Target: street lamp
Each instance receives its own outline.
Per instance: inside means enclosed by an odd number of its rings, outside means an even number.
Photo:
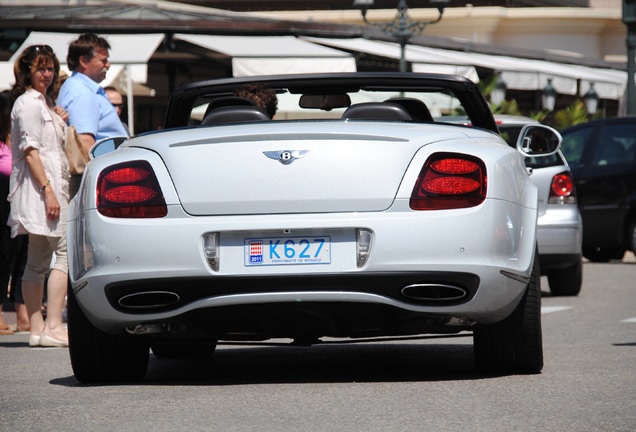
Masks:
[[[632,114],[636,113],[635,101],[636,97],[636,86],[634,82],[635,71],[636,45],[636,1],[632,0],[622,0],[622,20],[627,27],[627,36],[626,40],[627,56],[627,75],[628,79],[627,84],[627,107],[626,114]]]
[[[490,94],[490,99],[492,104],[497,105],[501,104],[505,99],[506,92],[507,90],[507,86],[505,82],[501,76],[501,72],[497,72],[496,78],[495,85]]]
[[[439,15],[436,19],[429,21],[413,21],[408,14],[408,8],[406,0],[399,0],[397,7],[397,14],[393,21],[385,23],[372,23],[367,20],[367,10],[374,4],[374,0],[354,0],[353,6],[360,9],[362,18],[365,23],[382,29],[384,32],[392,34],[398,41],[400,48],[400,72],[407,72],[405,50],[408,40],[413,36],[422,32],[427,25],[439,22],[442,18],[444,9],[450,0],[430,0],[430,3],[436,4],[438,9]]]
[[[546,87],[542,91],[542,108],[545,110],[552,111],[554,110],[557,93],[556,89],[553,87],[551,78],[548,78]]]
[[[590,86],[588,90],[583,97],[587,112],[591,116],[595,114],[597,110],[599,101],[599,97],[594,88],[594,83],[590,82]]]

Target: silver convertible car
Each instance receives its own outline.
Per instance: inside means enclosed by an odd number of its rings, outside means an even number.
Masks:
[[[540,273],[536,242],[537,189],[530,181],[523,157],[553,154],[561,144],[558,132],[542,125],[527,125],[521,132],[516,150],[501,138],[487,103],[475,84],[457,76],[402,73],[348,73],[223,79],[190,84],[175,91],[167,108],[164,129],[124,140],[112,139],[95,145],[79,191],[70,206],[68,225],[69,273],[68,319],[71,363],[77,379],[83,382],[127,382],[145,377],[151,351],[158,357],[210,356],[220,341],[288,340],[292,343],[315,344],[370,338],[473,332],[476,370],[482,373],[540,373],[543,363],[540,311]],[[259,81],[278,94],[278,111],[273,120],[249,98],[235,96],[235,89]],[[432,121],[438,114],[467,115],[475,128]]]

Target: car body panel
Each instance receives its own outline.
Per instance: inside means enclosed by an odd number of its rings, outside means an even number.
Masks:
[[[408,164],[418,146],[441,139],[448,140],[448,132],[437,131],[425,140],[416,141],[394,133],[389,135],[378,127],[365,127],[343,124],[330,126],[329,133],[309,134],[303,132],[303,127],[291,125],[281,129],[279,124],[272,123],[245,130],[245,126],[228,127],[218,142],[205,142],[196,139],[190,143],[179,143],[179,148],[161,149],[161,154],[166,163],[186,212],[195,215],[359,211],[374,211],[385,210],[391,205]],[[291,163],[283,164],[275,157],[266,156],[269,151],[278,154],[284,151],[295,151],[302,155]],[[211,159],[205,156],[211,153],[224,155],[224,159]],[[184,164],[190,165],[186,172],[175,168]],[[465,139],[464,135],[455,133],[455,139]],[[285,181],[291,177],[293,182]],[[207,131],[201,131],[204,137]]]

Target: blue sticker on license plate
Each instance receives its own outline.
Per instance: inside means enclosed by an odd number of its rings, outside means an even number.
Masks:
[[[245,266],[272,265],[331,264],[331,255],[330,251],[331,243],[329,236],[310,236],[308,237],[287,237],[265,238],[246,239],[244,245]]]

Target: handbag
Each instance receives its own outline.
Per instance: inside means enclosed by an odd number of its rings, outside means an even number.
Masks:
[[[67,130],[65,148],[69,166],[69,171],[71,175],[79,175],[83,174],[86,164],[89,160],[88,154],[84,149],[74,126],[69,126]]]

